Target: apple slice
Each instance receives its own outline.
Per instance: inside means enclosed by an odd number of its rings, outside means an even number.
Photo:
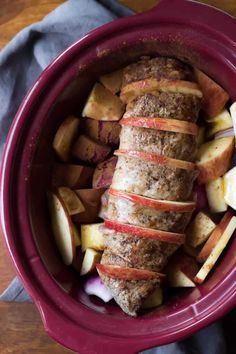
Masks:
[[[52,177],[52,186],[55,188],[62,186],[65,186],[72,189],[81,188],[87,188],[91,187],[92,183],[92,179],[94,171],[94,168],[86,166],[79,165],[67,164],[56,163],[53,168]]]
[[[176,233],[158,230],[136,226],[128,224],[123,224],[110,220],[105,220],[105,226],[110,229],[112,229],[118,232],[125,233],[136,236],[140,237],[144,237],[153,239],[158,240],[165,242],[177,244],[183,244],[185,240],[185,234]]]
[[[61,160],[64,161],[68,161],[70,158],[70,154],[71,146],[75,138],[78,133],[79,123],[79,119],[73,116],[69,116],[69,117],[65,119],[59,127],[54,138],[53,143],[53,148],[56,153]]]
[[[75,224],[73,223],[72,222],[74,240],[75,247],[77,247],[81,245],[81,241],[79,232]]]
[[[152,118],[153,117],[127,117],[120,120],[120,124],[123,125],[133,126],[137,127],[148,128],[166,131],[176,132],[186,134],[197,135],[198,131],[198,128],[196,124],[190,122],[173,119],[160,118],[156,117]]]
[[[93,177],[93,188],[108,188],[111,184],[117,161],[117,157],[116,156],[112,156],[112,157],[98,164],[96,168],[95,169]]]
[[[97,120],[114,121],[119,120],[124,112],[125,108],[124,104],[122,102],[119,97],[111,93],[109,90],[99,83],[96,83],[93,88],[89,96],[82,112],[82,116],[92,118]]]
[[[233,127],[233,124],[231,116],[227,109],[225,109],[213,118],[207,119],[208,126],[207,135],[208,138],[212,138],[215,134],[219,132],[227,129]]]
[[[229,108],[233,124],[235,138],[236,136],[236,102],[235,102],[229,107],[231,108]],[[236,143],[236,140],[235,141]]]
[[[227,92],[220,86],[204,73],[201,71],[197,69],[195,69],[195,74],[198,82],[201,88],[203,95],[203,99],[202,106],[203,110],[207,113],[209,117],[214,117],[216,116],[222,111],[226,104],[229,99],[229,96]]]
[[[199,269],[199,267],[197,263],[193,258],[188,256],[184,254],[176,254],[171,260],[168,264],[167,269],[166,267],[168,285],[172,287],[195,287],[194,278]]]
[[[211,219],[209,216],[202,212],[199,212],[194,218],[188,226],[186,230],[186,243],[192,247],[196,247],[200,245],[205,242],[212,232],[215,229],[216,225]]]
[[[58,248],[63,260],[66,265],[70,265],[73,261],[75,254],[75,246],[73,229],[73,225],[69,215],[65,206],[60,197],[53,193],[48,193],[49,210],[50,210],[52,228],[54,237]]]
[[[227,211],[224,216],[216,227],[207,241],[201,250],[197,257],[197,261],[201,263],[204,263],[209,256],[215,246],[225,231],[229,223],[233,216],[233,214],[232,210]]]
[[[234,149],[234,137],[230,136],[230,137],[215,139],[217,140],[212,140],[202,145],[199,149],[197,155],[197,167],[200,173],[199,172],[198,180],[199,184],[203,184],[215,179],[223,175],[229,168],[232,156]]]
[[[119,143],[119,136],[121,128],[121,127],[118,121],[100,121],[88,118],[84,118],[83,122],[83,127],[84,131],[87,135],[93,139],[102,143],[103,144],[113,145],[118,145]]]
[[[224,199],[224,201],[235,210],[236,210],[236,167],[234,167],[226,173],[223,177]]]
[[[81,236],[82,252],[89,248],[92,248],[96,250],[100,251],[104,250],[104,235],[102,231],[102,226],[105,224],[101,223],[97,223],[95,224],[82,224],[81,227]]]
[[[99,263],[101,259],[101,253],[89,248],[87,248],[85,253],[82,264],[80,272],[80,275],[85,275],[95,270],[96,268],[97,263]]]
[[[119,156],[126,156],[136,158],[142,160],[164,165],[175,168],[190,170],[195,170],[196,167],[194,163],[186,161],[171,158],[164,155],[160,155],[141,151],[132,150],[118,149],[120,150],[115,150],[114,155]]]
[[[129,280],[148,280],[161,279],[165,277],[165,275],[161,273],[151,271],[142,269],[131,268],[127,267],[122,267],[114,265],[101,264],[97,264],[96,267],[98,271],[98,273],[101,273],[112,278],[118,279]]]
[[[211,181],[206,184],[206,191],[208,202],[210,209],[211,212],[214,213],[223,212],[227,210],[227,204],[225,203],[224,196],[224,191],[223,178],[219,177]]]
[[[98,217],[98,215],[101,203],[101,198],[102,194],[106,191],[102,188],[100,189],[83,189],[75,190],[76,193],[82,202],[85,208],[85,211],[81,213],[72,216],[73,220],[74,221],[80,223],[93,223],[97,221]]]
[[[80,160],[91,163],[95,163],[96,164],[100,162],[105,160],[105,158],[109,155],[111,151],[111,147],[101,144],[100,143],[93,140],[89,137],[85,135],[80,135],[77,140],[73,146],[72,151],[73,156]]]
[[[120,190],[113,189],[109,189],[108,192],[111,195],[125,199],[137,204],[165,211],[187,212],[192,212],[195,208],[196,203],[194,202],[178,202],[163,200],[158,200],[146,197],[141,196],[136,194],[130,193]]]
[[[122,83],[123,75],[123,71],[124,70],[120,69],[113,72],[100,76],[99,80],[104,86],[106,88],[114,94],[118,93],[120,91]]]
[[[58,193],[61,198],[62,199],[69,214],[70,215],[74,215],[85,211],[85,208],[78,196],[74,191],[67,187],[59,187],[58,189]]]
[[[225,229],[223,233],[208,257],[195,277],[194,280],[196,283],[200,284],[204,281],[208,274],[211,270],[220,256],[230,239],[234,232],[236,228],[236,217],[234,216],[233,216]]]
[[[161,305],[163,302],[163,292],[161,288],[157,288],[146,298],[142,304],[141,308],[144,309],[149,309],[154,308]]]
[[[181,80],[169,80],[161,79],[163,80],[151,79],[146,79],[139,81],[133,82],[122,87],[120,97],[122,101],[126,104],[131,101],[137,97],[149,92],[157,91],[181,93],[194,95],[201,98],[202,97],[202,93],[198,85],[198,84],[192,82]]]

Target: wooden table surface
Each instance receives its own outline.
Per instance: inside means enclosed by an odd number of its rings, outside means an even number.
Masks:
[[[33,304],[7,303],[0,303],[0,354],[27,354],[31,353],[40,354],[55,354],[72,353],[68,350],[63,348],[59,345],[51,340],[45,333],[38,312]],[[62,0],[0,0],[0,49],[4,47],[18,31],[32,23],[39,21],[47,14],[64,1]],[[15,275],[11,262],[6,252],[0,232],[0,293],[6,288]],[[158,3],[158,0],[120,0],[120,2],[130,7],[139,12],[146,10]],[[201,2],[210,4],[222,9],[231,14],[236,16],[236,0],[229,0],[225,1],[219,0],[205,0]]]

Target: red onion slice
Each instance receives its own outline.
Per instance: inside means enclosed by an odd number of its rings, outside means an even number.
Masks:
[[[85,291],[87,295],[94,295],[98,297],[104,301],[105,302],[109,302],[113,297],[110,290],[105,286],[101,279],[98,275],[93,275],[95,276],[92,276],[85,282],[84,287],[84,291]]]

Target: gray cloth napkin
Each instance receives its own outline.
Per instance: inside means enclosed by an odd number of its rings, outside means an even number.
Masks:
[[[89,31],[103,24],[122,16],[133,15],[132,11],[120,5],[114,0],[68,0],[47,16],[40,22],[32,25],[26,28],[16,35],[14,39],[0,52],[0,158],[2,153],[8,130],[16,112],[23,98],[38,76],[47,65],[66,48],[75,41],[82,37]],[[185,340],[145,351],[146,354],[180,354],[184,353],[189,354],[222,354],[226,353],[224,337],[220,324],[216,323],[202,330]],[[0,300],[5,301],[31,301],[31,299],[24,289],[18,278],[15,278],[7,289],[0,296]]]

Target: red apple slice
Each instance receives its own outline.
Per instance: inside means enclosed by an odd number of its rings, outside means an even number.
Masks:
[[[168,92],[176,92],[187,94],[191,94],[201,98],[202,97],[202,93],[197,83],[181,80],[168,80],[146,79],[144,80],[137,81],[126,85],[122,88],[120,97],[123,102],[127,103],[131,101],[137,97],[146,93],[155,91]]]
[[[158,230],[136,226],[128,224],[119,223],[111,220],[106,219],[105,222],[105,226],[110,229],[112,229],[118,232],[125,233],[140,237],[144,237],[153,239],[165,242],[177,244],[183,244],[185,240],[185,234],[176,233],[159,230]]]
[[[203,93],[203,98],[202,107],[205,112],[211,117],[214,117],[218,115],[222,110],[227,102],[229,98],[229,96],[227,92],[210,78],[204,73],[201,71],[197,69],[195,69],[195,75]]]
[[[201,250],[197,257],[197,261],[201,263],[204,263],[209,256],[213,249],[216,245],[219,240],[227,227],[230,221],[233,216],[234,215],[232,210],[230,210],[226,212],[224,216],[216,227],[207,241]]]
[[[171,260],[168,265],[166,269],[167,273],[167,278],[168,284],[172,287],[195,287],[194,278],[199,269],[199,265],[197,264],[196,260],[191,257],[186,255],[187,254],[176,254]]]
[[[60,197],[53,193],[48,193],[49,208],[51,216],[51,221],[53,233],[57,246],[65,264],[68,265],[72,264],[73,260],[75,256],[75,249],[76,251],[74,236],[73,224],[65,206]]]
[[[126,192],[119,190],[113,189],[109,189],[108,192],[111,195],[125,199],[137,204],[156,209],[165,211],[186,212],[191,212],[195,209],[196,203],[194,202],[178,202],[163,200],[158,200],[146,197],[141,196],[136,194]]]
[[[221,138],[204,143],[199,149],[197,155],[197,160],[196,165],[200,173],[199,172],[198,180],[199,184],[204,184],[221,176],[229,169],[232,156],[234,149],[234,140],[235,140],[233,136],[228,136],[230,137]]]
[[[114,265],[101,264],[97,264],[96,266],[97,270],[107,276],[111,277],[111,278],[127,280],[149,280],[160,279],[160,280],[165,277],[165,275],[161,273],[151,271],[142,269],[131,268],[127,267],[122,267]]]
[[[236,228],[236,217],[234,216],[233,216],[228,223],[226,228],[218,241],[203,265],[202,266],[199,271],[196,275],[194,279],[195,282],[199,284],[203,283],[208,274],[214,266],[229,241],[231,237],[234,233]]]
[[[115,150],[114,155],[119,156],[126,156],[140,159],[141,160],[147,161],[155,163],[162,165],[165,165],[174,168],[176,168],[188,170],[195,170],[196,168],[195,164],[191,162],[180,160],[175,159],[162,155],[154,154],[141,151],[132,150],[118,149],[120,150]]]
[[[120,124],[123,125],[133,126],[137,127],[148,128],[166,131],[176,132],[186,134],[197,135],[198,131],[198,128],[196,124],[190,122],[178,120],[176,119],[168,119],[156,117],[129,117],[121,119]]]

